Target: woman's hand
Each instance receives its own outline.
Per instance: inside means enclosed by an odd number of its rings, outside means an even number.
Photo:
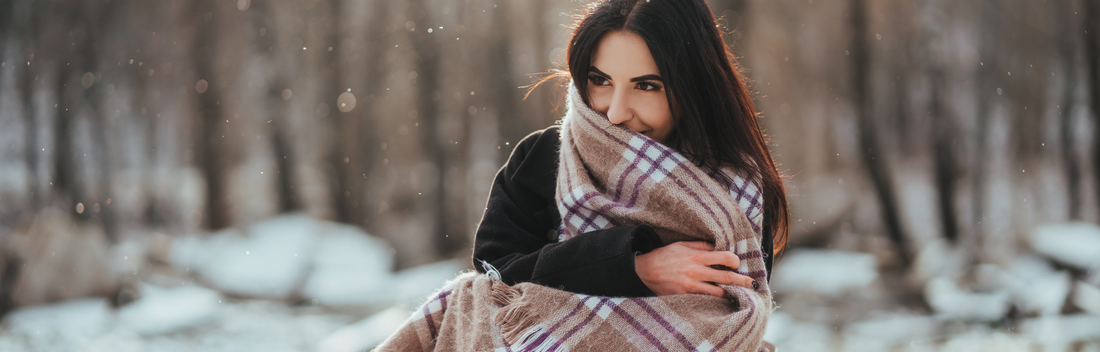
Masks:
[[[658,295],[665,295],[689,293],[706,294],[724,298],[724,291],[715,284],[737,285],[750,288],[754,288],[754,280],[746,276],[730,271],[712,268],[712,266],[723,266],[733,269],[739,268],[739,258],[731,251],[714,251],[713,245],[702,241],[682,241],[658,248],[648,253],[636,256],[636,270],[643,283]]]

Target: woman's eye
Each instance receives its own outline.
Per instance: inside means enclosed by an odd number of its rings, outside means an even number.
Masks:
[[[598,76],[590,76],[589,78],[592,83],[598,86],[601,86],[606,85],[607,81],[605,78]]]
[[[639,82],[638,84],[638,88],[644,91],[649,91],[658,90],[662,88],[658,85],[652,83],[646,82]]]

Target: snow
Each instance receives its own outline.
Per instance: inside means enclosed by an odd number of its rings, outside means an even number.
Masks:
[[[134,274],[144,266],[145,262],[145,247],[136,241],[125,241],[111,247],[108,259],[110,270],[117,277]]]
[[[981,351],[1028,352],[1032,351],[1031,342],[1014,334],[1010,335],[998,331],[992,332],[981,329],[975,329],[970,331],[950,337],[940,349],[944,351]]]
[[[195,236],[184,236],[174,240],[169,251],[169,257],[174,266],[185,272],[197,271],[203,282],[223,292],[238,296],[278,299],[286,299],[297,295],[327,306],[361,306],[393,303],[395,295],[394,285],[393,264],[394,260],[390,245],[384,240],[368,235],[357,227],[317,220],[301,214],[291,214],[260,221],[248,228],[247,235],[233,229],[222,230],[206,238]]]
[[[765,333],[763,339],[766,341],[774,344],[780,341],[785,341],[789,336],[789,327],[793,322],[789,314],[777,311],[772,313],[767,322]]]
[[[1075,285],[1074,292],[1071,301],[1074,305],[1089,313],[1100,315],[1100,287],[1086,283],[1087,282],[1079,281]]]
[[[200,325],[214,319],[219,307],[221,297],[217,292],[204,288],[191,285],[170,289],[161,288],[153,285],[143,284],[140,291],[141,295],[140,299],[118,310],[118,318],[121,325],[141,335],[162,334]]]
[[[931,317],[923,315],[916,315],[905,313],[885,313],[878,312],[875,317],[848,325],[843,332],[845,344],[843,351],[884,351],[893,346],[916,340],[930,339],[934,337],[939,326],[939,322]]]
[[[355,227],[344,225],[331,225],[326,234],[322,237],[317,245],[317,253],[312,262],[313,269],[301,290],[303,297],[316,300],[321,304],[335,306],[377,304],[388,301],[391,297],[393,285],[393,256],[386,241],[368,235]]]
[[[1014,259],[1007,271],[1003,270],[996,266],[988,264],[978,265],[978,280],[1010,293],[1014,303],[1022,312],[1030,314],[1059,314],[1071,289],[1071,281],[1069,273],[1062,271],[1055,271],[1053,267],[1042,259],[1031,256],[1021,256]]]
[[[368,350],[382,342],[399,329],[409,316],[409,312],[401,307],[392,307],[356,323],[343,327],[331,334],[319,343],[317,350],[321,352],[348,352]]]
[[[1100,315],[1092,314],[1071,314],[1073,315],[1045,316],[1027,319],[1020,325],[1020,330],[1023,335],[1046,346],[1045,350],[1065,350],[1068,345],[1076,341],[1100,339]]]
[[[288,298],[303,281],[308,273],[310,260],[323,224],[304,215],[286,215],[258,222],[249,227],[247,237],[232,229],[223,230],[198,243],[187,241],[181,244],[182,248],[175,252],[181,252],[180,264],[190,268],[198,268],[201,279],[223,292],[242,296],[281,299]]]
[[[394,296],[397,304],[412,307],[417,307],[421,305],[435,292],[447,282],[453,279],[465,270],[469,269],[465,259],[453,259],[419,266],[403,270],[396,274]]]
[[[928,302],[939,318],[949,320],[984,321],[996,321],[1004,317],[1008,313],[1010,297],[1008,293],[1001,291],[982,293],[969,292],[961,289],[951,280],[940,276],[928,282],[925,287],[925,295]]]
[[[36,339],[87,339],[107,332],[107,327],[114,323],[114,317],[106,299],[100,298],[91,298],[68,301],[54,304],[26,307],[10,312],[4,320],[8,332],[17,335],[22,335]]]
[[[777,351],[792,351],[823,352],[836,350],[836,337],[833,333],[833,328],[819,323],[807,322],[790,319],[783,323],[782,332],[782,337],[775,340],[769,340],[765,336],[765,340],[775,345]],[[769,322],[768,330],[774,326]]]
[[[834,296],[853,290],[861,289],[867,286],[877,278],[876,261],[872,255],[868,254],[830,250],[816,250],[801,249],[792,251],[782,260],[782,265],[778,265],[773,276],[772,287],[778,291],[809,291]]]
[[[1031,233],[1030,240],[1031,245],[1036,251],[1061,263],[1086,270],[1095,270],[1100,269],[1100,227],[1094,224],[1081,222],[1052,224],[1039,226]]]

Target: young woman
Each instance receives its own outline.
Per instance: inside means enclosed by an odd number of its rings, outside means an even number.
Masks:
[[[583,103],[615,125],[622,126],[674,150],[726,186],[734,181],[722,169],[734,169],[762,190],[763,216],[760,242],[769,279],[773,255],[783,251],[788,231],[788,211],[783,185],[759,125],[748,88],[709,8],[703,0],[611,0],[593,4],[574,30],[568,50],[568,73],[563,73],[579,93]],[[529,282],[582,294],[619,297],[636,297],[692,293],[722,297],[725,293],[717,284],[757,288],[761,283],[730,270],[741,266],[739,257],[730,251],[715,251],[711,243],[700,241],[664,242],[650,224],[610,226],[570,236],[560,217],[564,213],[558,188],[561,128],[553,126],[530,134],[516,146],[506,165],[496,175],[483,218],[476,233],[473,261],[480,272],[494,271],[506,285]]]
[[[498,172],[475,240],[474,263],[481,273],[463,273],[434,293],[378,351],[594,350],[737,351],[775,350],[762,340],[773,303],[767,280],[774,248],[782,248],[787,234],[787,209],[781,182],[756,119],[749,93],[703,0],[609,0],[593,5],[574,31],[568,53],[569,77],[568,110],[562,124],[533,133],[517,145],[506,165]]]

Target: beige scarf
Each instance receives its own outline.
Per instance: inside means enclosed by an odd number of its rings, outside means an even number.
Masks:
[[[714,242],[716,250],[733,250],[742,260],[737,272],[752,277],[761,285],[756,289],[723,285],[726,298],[695,294],[634,298],[589,296],[524,282],[510,287],[493,276],[495,271],[487,266],[488,275],[466,273],[448,283],[412,315],[402,328],[379,347],[378,351],[541,351],[589,350],[598,351],[638,350],[647,351],[754,351],[771,349],[761,340],[772,306],[761,249],[762,198],[758,188],[731,170],[722,170],[733,182],[718,182],[675,151],[629,129],[609,123],[608,118],[585,105],[574,85],[569,85],[568,112],[563,122],[556,197],[563,222],[559,234],[563,241],[582,233],[610,227],[645,223],[655,227],[664,244],[690,239]]]

